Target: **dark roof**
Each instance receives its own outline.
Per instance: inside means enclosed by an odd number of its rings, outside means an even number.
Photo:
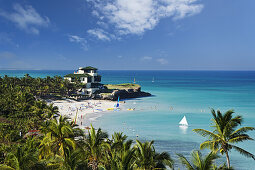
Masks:
[[[63,77],[66,77],[76,78],[87,77],[92,77],[88,74],[68,74]]]
[[[81,70],[99,70],[97,68],[89,66],[81,68]]]

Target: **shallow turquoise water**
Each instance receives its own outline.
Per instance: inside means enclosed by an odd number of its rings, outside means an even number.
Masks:
[[[94,126],[102,128],[111,134],[114,131],[122,131],[134,140],[138,134],[140,140],[155,140],[155,145],[158,151],[167,151],[171,153],[172,157],[176,158],[175,153],[182,153],[187,156],[193,150],[199,148],[199,144],[205,139],[192,132],[192,128],[199,128],[210,129],[210,118],[211,120],[210,108],[219,109],[223,111],[230,109],[234,109],[237,114],[241,114],[244,118],[243,126],[251,126],[255,127],[255,71],[101,71],[103,83],[123,83],[132,82],[135,76],[136,82],[142,86],[142,90],[150,92],[154,96],[139,99],[127,100],[126,107],[136,108],[135,111],[114,112],[105,114],[92,122]],[[0,76],[6,75],[15,76],[22,76],[27,73],[34,77],[40,76],[41,77],[58,75],[62,76],[73,71],[0,71]],[[231,164],[237,169],[255,169],[255,161],[244,157],[233,151],[230,153]],[[242,143],[238,145],[255,154],[255,141]],[[190,125],[188,129],[183,130],[178,127],[178,123],[185,114]],[[255,139],[255,131],[249,134]],[[152,77],[156,79],[152,84]]]

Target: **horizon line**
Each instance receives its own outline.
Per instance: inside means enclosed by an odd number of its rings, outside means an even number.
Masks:
[[[204,69],[193,69],[195,70],[191,69],[99,69],[97,70],[106,71],[255,71],[255,69],[249,70],[243,70],[245,69],[240,70],[228,69],[230,70],[213,69],[208,69],[210,70]],[[6,68],[0,68],[0,71],[69,71],[78,70],[76,69],[22,69]]]

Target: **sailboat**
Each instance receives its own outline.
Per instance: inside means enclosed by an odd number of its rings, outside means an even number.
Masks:
[[[183,126],[188,127],[188,123],[186,119],[186,117],[185,115],[179,123],[179,126]]]
[[[120,97],[118,95],[117,105],[116,103],[116,108],[120,107],[119,106],[119,101]]]
[[[135,82],[135,78],[134,76],[134,80],[133,84],[137,83]]]
[[[154,83],[154,78],[153,76],[152,83]]]

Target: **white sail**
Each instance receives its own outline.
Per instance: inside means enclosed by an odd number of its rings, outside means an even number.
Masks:
[[[188,126],[188,123],[185,116],[184,116],[180,122],[178,123],[183,126]]]

